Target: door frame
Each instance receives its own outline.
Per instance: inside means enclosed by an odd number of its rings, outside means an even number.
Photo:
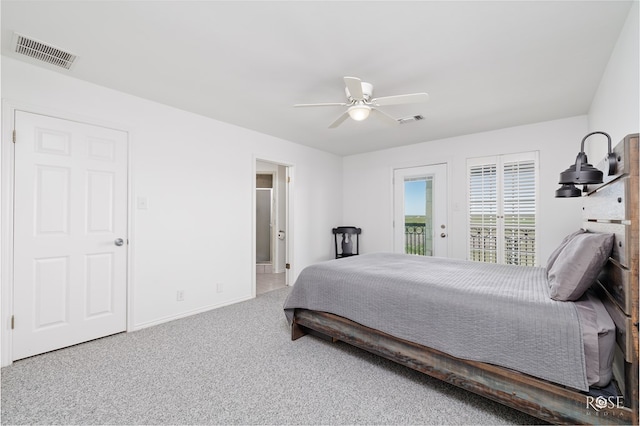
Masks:
[[[397,205],[395,185],[396,187],[395,176],[397,170],[437,166],[445,165],[446,169],[445,175],[446,177],[446,186],[445,191],[447,195],[445,203],[446,213],[447,227],[446,231],[447,235],[445,247],[445,253],[438,256],[443,257],[449,257],[451,250],[451,207],[452,197],[449,196],[452,183],[451,168],[450,161],[436,161],[438,162],[422,163],[413,163],[392,166],[390,170],[391,182],[391,217],[392,221],[391,234],[391,239],[393,250],[396,253],[396,226],[398,225],[396,222],[396,203]]]
[[[253,154],[252,159],[251,192],[252,196],[251,217],[251,236],[252,234],[251,254],[252,270],[251,283],[252,298],[256,298],[256,210],[256,184],[257,164],[258,161],[285,167],[285,222],[284,226],[285,238],[285,263],[291,265],[289,269],[285,269],[285,286],[292,286],[291,279],[296,276],[294,270],[294,261],[293,238],[291,238],[293,231],[293,210],[294,176],[295,165],[289,162],[276,159],[268,155],[261,155]],[[274,235],[278,234],[274,231]]]
[[[51,108],[27,104],[7,99],[2,99],[2,126],[0,154],[0,199],[1,203],[0,216],[0,341],[1,348],[0,357],[0,365],[4,367],[13,364],[13,335],[11,327],[11,319],[14,314],[13,303],[13,285],[14,273],[13,269],[14,253],[14,201],[13,196],[15,185],[14,179],[15,163],[15,150],[12,142],[16,111],[20,111],[70,121],[121,131],[127,133],[127,204],[126,208],[128,245],[127,250],[126,280],[125,284],[127,300],[126,307],[126,332],[131,331],[133,327],[133,263],[135,243],[132,210],[133,177],[132,150],[132,132],[126,126]]]

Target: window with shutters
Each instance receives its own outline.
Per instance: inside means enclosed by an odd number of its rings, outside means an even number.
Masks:
[[[468,256],[470,260],[497,263],[530,266],[536,266],[536,208],[538,172],[538,152],[467,159],[468,191]]]

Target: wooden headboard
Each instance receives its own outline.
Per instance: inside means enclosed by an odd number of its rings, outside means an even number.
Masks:
[[[638,293],[639,277],[638,273],[640,228],[639,221],[639,194],[638,173],[640,162],[638,152],[638,134],[626,136],[613,150],[617,159],[617,168],[613,175],[607,176],[607,165],[604,160],[597,167],[604,172],[604,183],[597,185],[588,185],[587,196],[583,198],[583,228],[593,232],[615,233],[614,247],[612,253],[595,286],[616,325],[616,355],[614,361],[614,376],[625,398],[625,404],[638,414],[638,353]]]

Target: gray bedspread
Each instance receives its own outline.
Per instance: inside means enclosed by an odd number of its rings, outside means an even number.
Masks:
[[[574,303],[550,300],[545,268],[490,264],[452,259],[385,253],[374,253],[318,263],[302,270],[284,305],[286,317],[291,323],[295,307],[332,313],[394,336],[433,348],[459,358],[495,364],[583,391],[588,390],[582,332],[577,310]]]

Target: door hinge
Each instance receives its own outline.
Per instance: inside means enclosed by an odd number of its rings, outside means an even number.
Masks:
[[[16,141],[16,132],[15,128],[12,132],[12,141],[15,145]]]
[[[13,314],[11,317],[11,329],[13,330],[15,327],[15,318]]]
[[[290,263],[286,263],[285,265],[285,269],[291,269],[291,267]]]
[[[291,177],[287,177],[287,183],[291,183]]]

